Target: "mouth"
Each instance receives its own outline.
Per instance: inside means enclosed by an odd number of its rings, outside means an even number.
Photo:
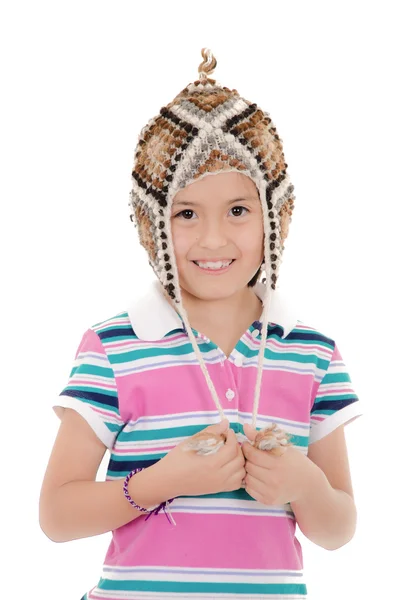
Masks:
[[[236,259],[232,259],[229,261],[207,262],[206,263],[199,261],[192,261],[197,268],[203,273],[205,273],[209,275],[222,274],[229,270]]]

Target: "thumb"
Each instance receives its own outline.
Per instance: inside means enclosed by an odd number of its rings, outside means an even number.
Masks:
[[[225,418],[219,423],[208,426],[205,430],[206,431],[212,433],[218,433],[216,434],[226,433],[229,427],[229,423],[228,419]]]
[[[257,433],[257,430],[251,425],[247,423],[244,423],[243,428],[246,436],[250,441],[254,441]]]

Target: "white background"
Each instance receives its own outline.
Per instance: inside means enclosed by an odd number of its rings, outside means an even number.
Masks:
[[[1,597],[49,600],[79,600],[98,580],[111,534],[60,544],[49,541],[38,525],[38,503],[41,484],[59,423],[51,407],[66,383],[78,344],[86,328],[125,309],[141,283],[154,277],[128,216],[128,197],[134,149],[140,128],[196,76],[203,46],[211,48],[218,61],[215,78],[270,113],[283,142],[291,179],[295,186],[296,204],[280,276],[279,285],[296,305],[300,319],[337,341],[366,414],[345,429],[359,520],[355,540],[337,551],[327,552],[301,537],[310,600],[391,598],[394,592],[396,522],[393,512],[396,452],[392,434],[396,421],[394,279],[396,198],[395,183],[396,150],[395,31],[391,2],[199,2],[71,2],[13,2],[1,10],[1,117],[2,373],[2,564]],[[97,477],[104,480],[108,452]]]

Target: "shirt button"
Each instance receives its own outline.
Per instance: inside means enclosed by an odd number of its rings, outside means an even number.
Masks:
[[[235,361],[235,365],[239,367],[241,367],[243,363],[243,358],[240,356],[238,356]]]
[[[257,337],[259,335],[259,331],[258,329],[254,329],[252,332],[252,336],[255,337]]]
[[[226,398],[230,401],[235,397],[235,393],[232,389],[228,389],[226,393]]]

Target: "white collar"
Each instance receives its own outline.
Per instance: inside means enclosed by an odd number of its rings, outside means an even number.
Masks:
[[[134,332],[139,339],[147,341],[153,341],[162,339],[166,334],[175,329],[182,329],[182,322],[179,316],[175,310],[168,302],[163,294],[161,283],[157,279],[152,281],[149,288],[142,294],[132,302],[128,310],[128,315],[132,325]],[[280,325],[283,329],[283,338],[287,336],[295,327],[297,320],[290,304],[283,298],[278,289],[272,292],[272,296],[268,321],[277,325]],[[253,289],[257,296],[262,300],[265,292],[265,285],[259,282],[257,282]]]

